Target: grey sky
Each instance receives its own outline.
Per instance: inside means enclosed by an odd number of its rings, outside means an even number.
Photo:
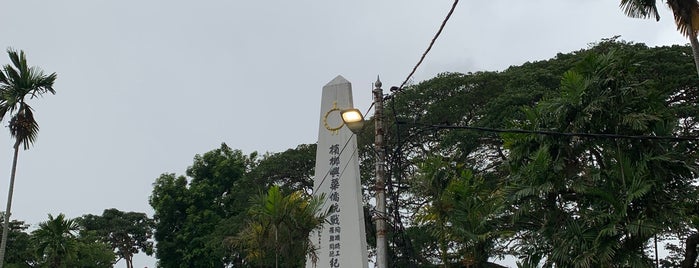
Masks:
[[[20,152],[12,218],[34,224],[47,219],[47,213],[64,213],[70,217],[100,213],[106,208],[153,213],[147,202],[152,183],[161,173],[172,172],[182,174],[195,155],[215,148],[222,142],[245,152],[279,152],[303,143],[316,142],[321,87],[340,73],[354,84],[354,104],[364,111],[371,103],[370,86],[379,73],[385,88],[400,84],[423,52],[451,5],[452,0],[252,1],[116,1],[94,0],[40,1],[31,0],[3,3],[0,19],[0,48],[14,47],[26,51],[30,64],[59,74],[55,87],[57,94],[32,101],[41,129],[37,143],[28,151]],[[577,50],[603,38],[619,35],[626,40],[652,45],[685,44],[686,40],[675,30],[670,11],[663,6],[661,22],[627,18],[618,7],[618,0],[492,0],[488,1],[461,1],[439,40],[413,79],[419,82],[442,72],[463,72],[483,70],[500,70],[529,61],[548,59],[559,53]],[[5,144],[5,153],[0,153],[0,203],[4,208],[12,154],[12,143],[6,128],[1,128],[0,145]],[[135,260],[135,267],[154,266],[150,257]],[[0,64],[9,63],[6,54],[0,49]]]

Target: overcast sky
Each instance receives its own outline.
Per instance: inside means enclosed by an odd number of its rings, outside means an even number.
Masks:
[[[256,1],[92,0],[28,1],[5,1],[0,12],[0,48],[12,47],[26,51],[29,63],[59,75],[54,87],[58,94],[30,101],[41,128],[35,147],[20,153],[12,217],[35,225],[51,214],[65,213],[70,218],[88,214],[100,214],[106,208],[152,213],[148,200],[155,179],[164,172],[183,174],[195,155],[217,148],[223,142],[244,152],[280,152],[304,143],[316,143],[321,88],[339,73],[354,84],[354,104],[364,111],[371,103],[371,84],[380,74],[385,88],[400,84],[422,54],[453,2],[449,0]],[[645,43],[651,46],[688,43],[675,29],[670,11],[661,5],[661,21],[627,18],[618,7],[618,0],[491,0],[487,1],[461,1],[438,41],[414,77],[415,83],[430,78],[441,72],[495,71],[530,61],[549,59],[557,54],[581,49],[603,38],[621,35],[624,40]],[[12,141],[5,126],[0,138],[6,153],[0,152],[0,204],[4,208],[12,154]],[[137,258],[134,267],[153,266],[153,258]],[[10,62],[5,53],[0,50],[0,65]]]

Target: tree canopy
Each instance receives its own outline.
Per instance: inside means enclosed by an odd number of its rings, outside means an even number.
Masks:
[[[625,43],[612,38],[596,43],[588,49],[558,55],[552,59],[513,66],[501,72],[445,73],[392,95],[386,106],[393,126],[387,136],[391,145],[388,151],[393,177],[390,186],[394,231],[393,259],[397,263],[460,263],[474,267],[488,266],[486,260],[507,254],[519,256],[523,265],[636,267],[649,264],[652,259],[646,250],[651,240],[674,237],[685,241],[695,233],[692,217],[696,193],[696,139],[670,139],[618,138],[569,135],[577,133],[634,136],[696,136],[697,85],[692,66],[691,50],[685,46],[650,48],[642,44]]]
[[[133,255],[142,252],[152,256],[153,250],[153,243],[152,239],[154,224],[153,220],[144,213],[134,212],[123,212],[113,208],[111,209],[106,209],[101,216],[88,214],[83,216],[77,220],[81,227],[81,232],[90,234],[100,238],[100,241],[106,243],[115,254],[125,261],[127,268],[133,268]]]
[[[655,248],[666,243],[671,255],[656,262],[668,266],[696,267],[697,244],[697,147],[697,84],[689,46],[650,47],[609,38],[580,51],[558,54],[552,59],[522,64],[499,72],[444,73],[391,95],[386,101],[388,173],[390,259],[392,267],[498,267],[492,259],[513,254],[523,267],[646,267],[655,262]],[[225,145],[197,157],[185,176],[165,173],[156,180],[150,201],[155,211],[156,254],[162,267],[286,265],[298,265],[301,254],[284,245],[292,236],[285,221],[278,220],[292,197],[311,191],[314,155],[313,145],[304,145],[279,153],[246,155]],[[370,127],[358,135],[367,220],[371,205],[374,157]],[[373,228],[367,227],[368,243],[372,246]]]

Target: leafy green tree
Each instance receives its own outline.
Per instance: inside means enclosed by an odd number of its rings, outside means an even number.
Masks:
[[[448,219],[452,226],[451,234],[454,240],[462,245],[459,253],[462,264],[472,268],[492,267],[496,266],[488,260],[501,255],[501,250],[496,246],[500,239],[509,238],[511,227],[507,225],[508,219],[505,215],[505,198],[499,188],[487,181],[482,177],[477,177],[468,171],[462,171],[459,177],[451,182],[447,189],[447,197],[453,204],[453,212]]]
[[[562,54],[555,59],[510,67],[505,72],[443,73],[434,78],[410,87],[395,95],[386,104],[388,117],[387,121],[391,126],[386,135],[389,146],[387,159],[391,160],[389,169],[394,178],[389,181],[389,200],[395,232],[402,232],[400,225],[409,226],[404,233],[413,234],[403,241],[395,241],[397,255],[391,259],[410,258],[412,263],[427,264],[429,259],[434,259],[435,245],[419,241],[430,241],[430,232],[418,231],[424,227],[416,227],[410,222],[413,215],[428,208],[436,196],[420,187],[413,187],[411,178],[420,177],[421,166],[435,156],[441,156],[463,167],[468,167],[474,175],[494,184],[504,178],[508,171],[503,163],[507,160],[501,139],[497,134],[465,129],[442,130],[453,126],[467,126],[491,128],[505,128],[511,119],[524,117],[519,107],[533,104],[559,83],[561,74],[578,59],[570,55]],[[453,173],[446,180],[442,187],[449,185],[449,180],[459,177]],[[363,167],[363,178],[371,178],[371,171],[367,173]],[[363,160],[362,165],[371,167],[371,162]],[[373,152],[370,147],[367,154],[372,157]],[[367,192],[371,194],[371,188],[367,186]],[[360,135],[360,145],[363,140]],[[396,233],[395,237],[402,236]]]
[[[245,175],[255,164],[256,154],[245,156],[238,150],[233,150],[223,143],[220,148],[195,156],[193,165],[188,168],[186,172],[188,177],[171,174],[163,174],[155,181],[150,203],[154,209],[155,231],[154,237],[157,243],[156,252],[161,267],[223,267],[229,264],[240,264],[244,256],[239,252],[229,250],[223,242],[224,238],[236,235],[246,217],[247,201],[251,195],[250,190],[256,188],[245,179]]]
[[[181,232],[185,227],[187,216],[187,209],[190,203],[186,177],[173,174],[163,174],[155,181],[153,192],[150,198],[150,204],[155,209],[154,219],[156,224],[154,237],[157,243],[156,254],[160,267],[180,267],[178,264],[184,260],[185,249],[188,241],[186,235]]]
[[[294,191],[301,190],[308,192],[312,192],[315,163],[316,144],[301,144],[296,147],[280,153],[268,154],[264,155],[250,172],[247,176],[250,180],[254,180],[256,185],[264,186],[258,190],[263,191],[275,185],[282,187],[282,191]]]
[[[440,254],[440,262],[443,267],[449,267],[459,263],[468,267],[489,267],[493,265],[489,259],[498,255],[496,244],[498,239],[505,237],[508,229],[504,222],[504,198],[496,183],[486,181],[481,177],[474,176],[472,172],[461,163],[456,164],[448,159],[435,156],[420,164],[419,174],[416,178],[414,187],[420,189],[417,193],[431,197],[429,201],[415,217],[415,222],[433,237]]]
[[[70,267],[70,264],[77,259],[78,247],[78,243],[76,237],[76,233],[79,228],[78,224],[72,219],[66,219],[64,214],[60,214],[55,218],[49,213],[48,220],[39,224],[39,228],[32,232],[32,237],[36,243],[37,251],[42,263],[51,268]]]
[[[671,142],[637,138],[617,139],[604,138],[592,139],[559,135],[548,136],[525,134],[508,134],[506,138],[512,171],[508,191],[513,197],[512,203],[522,235],[519,250],[531,260],[546,259],[545,266],[566,267],[649,267],[651,262],[644,250],[645,246],[654,236],[678,227],[687,221],[683,211],[676,207],[692,196],[696,165],[696,154]],[[549,129],[570,133],[603,133],[633,136],[671,136],[678,132],[680,122],[665,101],[675,93],[665,92],[649,77],[645,76],[631,56],[623,51],[613,51],[609,53],[589,55],[572,70],[565,73],[561,81],[560,94],[544,99],[532,109],[525,109],[527,119],[519,126],[528,129]]]
[[[679,32],[689,39],[692,49],[696,70],[699,75],[699,41],[697,38],[697,33],[699,30],[699,2],[695,0],[666,0],[667,4],[673,12],[675,23]],[[660,17],[657,8],[657,0],[621,0],[620,6],[628,16],[640,18],[653,18],[659,21]]]
[[[151,256],[153,252],[153,243],[151,240],[153,234],[154,222],[145,213],[133,212],[123,212],[113,208],[104,210],[103,214],[100,216],[88,214],[78,219],[78,222],[81,226],[83,232],[93,232],[102,239],[101,240],[109,245],[111,250],[115,251],[118,256],[126,262],[127,268],[133,268],[133,255],[139,252],[143,252]]]
[[[447,188],[454,177],[457,176],[454,172],[458,172],[442,159],[436,158],[429,158],[420,165],[420,172],[416,180],[415,188],[419,189],[421,194],[427,197],[428,203],[416,214],[415,221],[418,224],[427,226],[429,231],[436,240],[436,245],[439,251],[439,259],[443,267],[447,267],[450,263],[454,262],[450,252],[450,244],[453,240],[452,226],[449,222],[449,214],[454,213],[454,205],[451,199],[447,197]]]
[[[638,142],[517,134],[502,136],[479,129],[462,129],[458,126],[500,130],[510,128],[542,129],[569,132],[612,133],[640,135],[697,135],[698,93],[689,46],[650,48],[644,45],[621,42],[612,37],[583,50],[557,55],[551,59],[511,67],[501,72],[446,73],[408,88],[387,101],[387,151],[390,160],[389,201],[391,257],[397,267],[434,267],[441,263],[436,224],[427,213],[438,206],[444,208],[442,221],[449,227],[442,230],[450,264],[481,265],[484,256],[496,257],[508,253],[518,254],[528,265],[605,265],[605,252],[615,251],[616,265],[648,264],[649,255],[644,253],[650,237],[686,239],[696,232],[691,218],[699,215],[691,209],[697,207],[695,187],[687,184],[694,176],[686,172],[696,158],[696,144],[687,142],[649,141]],[[283,193],[306,188],[303,183],[311,168],[295,169],[296,163],[313,163],[312,151],[293,149],[283,153],[266,155],[259,159],[252,156],[226,157],[230,149],[221,148],[197,157],[186,176],[165,173],[155,182],[151,203],[155,209],[157,254],[162,267],[221,267],[194,259],[221,260],[222,265],[245,267],[255,257],[240,249],[221,246],[223,239],[239,234],[248,218],[250,193],[277,185]],[[358,138],[365,198],[372,195],[373,138],[370,125]],[[439,186],[429,190],[430,181],[418,179],[430,172],[430,167],[445,170]],[[609,64],[603,64],[589,55],[610,53]],[[261,262],[271,265],[274,256],[268,252]],[[599,196],[625,197],[612,202]],[[424,216],[425,221],[417,225],[416,215]],[[373,235],[370,226],[367,233],[370,246]],[[584,85],[585,90],[572,90],[576,84]],[[231,172],[230,163],[236,163],[238,172]],[[293,165],[283,165],[288,155]],[[234,178],[220,174],[240,174]],[[626,185],[619,183],[622,176]]]
[[[617,109],[643,109],[624,119],[630,122],[633,116],[641,116],[646,113],[661,117],[667,126],[664,135],[696,136],[698,111],[696,104],[699,94],[696,84],[696,75],[691,67],[691,49],[685,46],[677,46],[650,48],[644,45],[617,41],[617,37],[603,40],[590,48],[568,53],[560,53],[551,59],[511,67],[502,72],[446,73],[410,87],[392,96],[387,103],[388,123],[393,125],[386,134],[391,173],[394,177],[389,185],[392,222],[395,227],[406,223],[407,244],[395,243],[395,248],[405,246],[406,250],[396,249],[392,260],[408,255],[411,250],[418,255],[411,255],[412,262],[427,265],[441,262],[435,254],[439,249],[432,241],[438,241],[431,231],[437,230],[413,223],[416,215],[428,210],[438,197],[413,183],[426,171],[423,166],[435,158],[448,159],[446,186],[463,179],[455,167],[465,167],[472,172],[473,182],[483,180],[483,185],[469,191],[504,194],[505,186],[511,187],[514,178],[525,176],[522,170],[512,164],[512,148],[496,132],[511,128],[554,129],[556,125],[533,124],[526,126],[519,124],[541,115],[532,115],[524,107],[533,107],[561,95],[561,79],[566,72],[577,65],[599,66],[585,62],[590,55],[614,52],[618,61],[612,65],[627,67],[608,69],[615,72],[605,76],[603,72],[575,70],[589,83],[611,79],[619,84],[610,84],[609,90],[642,85],[644,91],[625,91],[636,98],[622,98],[609,92],[587,91],[585,96],[604,96],[616,101],[604,103],[601,97],[595,102]],[[536,232],[536,221],[543,219],[543,214],[521,212],[525,208],[554,216],[555,211],[542,206],[545,202],[517,204],[508,199],[504,208],[487,222],[501,232],[494,237],[515,235],[512,241],[502,240],[497,244],[522,245],[511,250],[497,245],[490,254],[497,256],[508,252],[528,256],[535,266],[551,251],[551,243]],[[657,232],[660,238],[674,236],[679,232],[681,237],[694,232],[687,220],[694,212],[687,208],[696,207],[689,187],[676,192],[677,200],[669,198],[677,213],[666,222],[666,228]],[[692,143],[682,142],[663,145],[652,154],[662,154],[664,150],[685,155],[690,162],[697,147]],[[624,120],[612,121],[603,116],[607,125],[593,128],[589,124],[567,129],[562,127],[560,131],[602,133],[609,133]],[[467,237],[467,231],[455,237],[455,230],[445,230],[451,237],[448,251],[454,254],[465,248],[456,238]],[[440,192],[443,200],[454,210],[454,203],[445,198],[445,194],[457,197],[455,189]],[[561,176],[541,169],[541,183]],[[464,218],[456,217],[448,219],[472,227],[466,213],[461,213]],[[674,173],[680,186],[689,180]],[[614,162],[620,159],[610,152],[605,159]],[[536,150],[528,149],[527,154],[534,160]],[[363,175],[371,186],[371,171]],[[371,161],[373,151],[369,150],[364,160]],[[654,176],[663,176],[659,169],[654,169]],[[657,195],[659,202],[669,195]],[[393,214],[408,215],[401,219]],[[577,150],[568,154],[573,159]],[[587,139],[577,141],[589,145]],[[644,120],[635,118],[636,125]],[[564,144],[565,140],[550,139]],[[542,168],[552,168],[547,164],[542,164]],[[401,232],[399,226],[391,232]],[[527,167],[532,173],[538,169]],[[683,167],[679,166],[674,172],[681,171]],[[662,135],[656,129],[653,135]],[[470,208],[464,203],[464,210]],[[622,152],[626,151],[622,142]],[[490,201],[501,202],[496,198]]]
[[[245,226],[232,241],[234,245],[243,249],[246,253],[246,259],[253,265],[264,267],[300,267],[304,265],[307,256],[316,259],[315,250],[309,236],[311,231],[320,227],[324,222],[329,212],[322,212],[324,197],[310,196],[299,190],[288,195],[283,194],[279,186],[273,186],[265,193],[252,200],[253,203],[248,212],[250,218]]]
[[[49,214],[49,219],[39,224],[39,228],[31,233],[31,249],[35,249],[36,254],[39,256],[39,260],[34,262],[32,258],[27,258],[23,260],[24,265],[14,266],[10,267],[70,267],[93,268],[106,268],[113,267],[116,257],[109,245],[105,243],[98,237],[94,231],[81,230],[78,222],[74,219],[66,219],[64,214],[60,214],[56,218]]]
[[[8,235],[8,244],[5,261],[5,267],[27,268],[32,267],[36,264],[36,256],[33,242],[31,240],[30,236],[27,232],[29,225],[21,221],[13,220],[10,224],[10,232]]]
[[[11,136],[15,139],[13,159],[4,223],[10,223],[12,197],[15,179],[18,154],[20,145],[22,145],[26,151],[35,141],[39,130],[38,124],[33,115],[33,110],[27,102],[27,98],[32,98],[41,96],[46,93],[55,94],[53,84],[56,78],[56,73],[46,75],[42,70],[37,67],[31,67],[27,64],[26,57],[23,51],[18,52],[12,49],[7,50],[12,64],[4,65],[2,71],[0,71],[0,122],[9,116],[9,127]],[[0,268],[4,263],[5,253],[9,226],[4,224],[2,238],[0,242]]]
[[[92,231],[81,230],[79,233],[79,237],[76,238],[77,244],[77,250],[76,259],[71,262],[67,267],[94,268],[112,268],[116,260],[116,256],[109,244],[106,243]]]

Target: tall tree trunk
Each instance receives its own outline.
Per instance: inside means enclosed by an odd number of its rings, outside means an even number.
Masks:
[[[0,268],[3,268],[4,263],[6,248],[7,239],[9,231],[10,215],[14,184],[15,181],[16,169],[18,154],[20,144],[20,140],[17,140],[14,145],[14,151],[9,188],[8,193],[7,205],[4,218],[3,227],[2,238],[0,244]]]
[[[697,38],[697,33],[695,32],[691,32],[689,38],[690,43],[692,50],[695,66],[698,76],[699,74],[699,41]]]
[[[695,268],[695,264],[697,257],[698,253],[697,250],[697,246],[699,242],[699,233],[695,233],[691,235],[686,239],[686,247],[684,260],[682,261],[681,266],[683,268]]]

